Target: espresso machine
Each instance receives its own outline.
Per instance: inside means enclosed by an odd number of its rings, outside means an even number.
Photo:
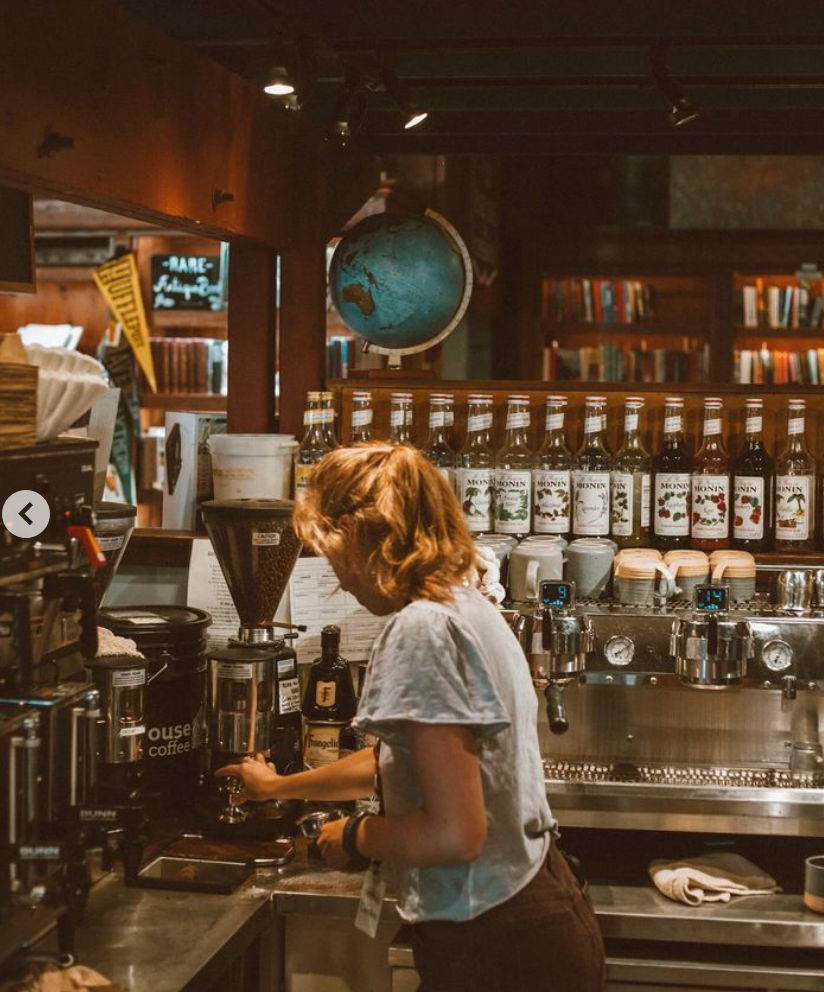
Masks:
[[[51,515],[44,531],[32,540],[15,537],[5,526],[0,527],[0,788],[3,796],[2,867],[0,874],[0,965],[17,954],[57,921],[63,949],[69,952],[88,888],[85,853],[79,843],[79,812],[95,802],[96,785],[96,737],[99,714],[99,695],[84,682],[83,665],[97,650],[95,597],[89,575],[102,559],[94,538],[92,506],[96,442],[65,439],[0,452],[0,506],[17,490],[30,489],[45,497]]]
[[[241,628],[225,648],[209,652],[209,703],[208,744],[211,770],[263,752],[282,775],[302,769],[300,692],[296,652],[285,642],[294,630],[275,623],[273,619],[302,546],[292,527],[293,502],[273,499],[209,500],[202,505],[203,520],[239,615]],[[232,806],[230,797],[241,788],[238,779],[224,779],[223,809],[216,811],[213,803],[205,825],[207,830],[252,836],[276,835],[287,831],[287,804]],[[221,781],[209,776],[211,800]]]

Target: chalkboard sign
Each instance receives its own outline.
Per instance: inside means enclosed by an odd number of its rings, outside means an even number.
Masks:
[[[154,310],[206,310],[215,311],[225,309],[221,260],[220,255],[154,255],[151,260],[152,306]]]

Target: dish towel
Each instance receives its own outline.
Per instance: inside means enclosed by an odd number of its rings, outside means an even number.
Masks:
[[[662,894],[675,901],[679,901],[692,906],[698,906],[705,902],[729,902],[732,895],[765,895],[781,891],[775,880],[752,863],[737,853],[717,853],[676,861],[655,860],[650,864],[649,873],[655,885]]]

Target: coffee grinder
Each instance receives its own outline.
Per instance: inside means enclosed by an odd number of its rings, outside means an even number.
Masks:
[[[274,499],[211,500],[202,504],[203,520],[241,621],[239,631],[226,648],[209,652],[209,733],[210,771],[263,752],[281,775],[302,769],[300,692],[296,652],[285,643],[291,629],[273,620],[302,546],[292,527],[294,502]],[[266,804],[253,810],[231,806],[231,796],[242,788],[238,779],[223,779],[223,809],[215,816],[213,807],[206,828],[220,832],[219,824],[249,836],[274,836],[286,829],[283,804]],[[210,777],[211,798],[220,781]]]

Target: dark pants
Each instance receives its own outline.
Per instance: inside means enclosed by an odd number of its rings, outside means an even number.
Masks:
[[[415,963],[422,981],[418,992],[595,992],[601,992],[605,982],[604,946],[594,914],[554,840],[546,865],[526,887],[506,902],[467,922],[436,921],[417,924],[412,928]]]

